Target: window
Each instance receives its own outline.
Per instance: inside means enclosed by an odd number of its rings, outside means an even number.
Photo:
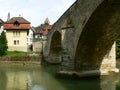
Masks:
[[[20,35],[20,31],[13,31],[13,36],[15,37],[19,37]]]
[[[31,39],[33,36],[33,34],[30,34]]]
[[[14,40],[14,45],[16,45],[16,40]]]
[[[19,40],[14,40],[14,45],[19,45]]]
[[[17,45],[19,45],[19,40],[17,40]]]
[[[17,21],[15,21],[14,24],[15,27],[17,27],[21,24]]]

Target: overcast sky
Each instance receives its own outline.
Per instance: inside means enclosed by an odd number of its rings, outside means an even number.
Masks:
[[[48,17],[51,23],[52,24],[56,22],[57,20],[76,0],[0,0],[0,18],[5,21],[7,20],[7,16],[9,11],[10,13],[10,17],[13,18],[11,17],[16,17],[20,15],[29,21],[30,21],[32,26],[36,26],[42,24],[40,23],[44,23],[45,18]]]

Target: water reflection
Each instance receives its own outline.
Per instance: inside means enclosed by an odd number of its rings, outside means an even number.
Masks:
[[[7,79],[5,74],[4,71],[5,70],[0,70],[0,90],[6,90],[6,82],[7,84],[6,79]]]
[[[115,88],[117,87],[116,86],[119,81],[118,76],[114,75],[110,76],[106,76],[101,79],[101,90],[119,90]],[[120,83],[119,82],[119,84],[120,84]]]
[[[7,73],[6,71],[7,81],[7,85],[6,86],[7,90],[17,90],[18,89],[23,90],[27,90],[27,83],[28,75],[30,75],[26,72],[22,71],[18,72],[8,71]]]
[[[120,76],[119,78],[120,73],[116,75],[114,74],[113,74],[109,76],[105,76],[100,78],[94,79],[93,78],[91,79],[88,78],[76,80],[72,79],[59,79],[54,76],[55,73],[54,73],[57,69],[57,67],[51,66],[53,67],[45,66],[47,67],[36,66],[32,66],[28,67],[24,66],[13,66],[9,67],[5,66],[4,67],[0,67],[0,90],[120,90]]]

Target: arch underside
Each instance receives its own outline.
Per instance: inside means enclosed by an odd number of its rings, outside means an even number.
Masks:
[[[50,53],[55,54],[60,54],[61,52],[61,34],[57,31],[55,32],[54,33],[52,37],[50,48]]]
[[[57,31],[56,30],[53,34],[51,39],[50,50],[49,54],[46,59],[46,62],[53,64],[56,64],[61,62],[61,58],[60,60],[61,56],[61,48],[62,50],[61,45],[61,33]]]
[[[99,69],[103,59],[105,56],[105,55],[109,53],[114,42],[120,33],[120,0],[104,0],[102,4],[97,8],[88,21],[85,26],[79,39],[78,44],[76,51],[75,60],[75,68],[76,70],[80,70]]]

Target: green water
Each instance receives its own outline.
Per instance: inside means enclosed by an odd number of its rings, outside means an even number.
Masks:
[[[120,90],[120,73],[119,73],[115,75],[113,74],[109,76],[106,76],[101,78],[97,78],[87,79],[89,78],[83,79],[75,79],[77,80],[71,79],[60,79],[55,77],[55,73],[54,72],[58,69],[57,66],[24,66],[0,66],[0,90]]]

